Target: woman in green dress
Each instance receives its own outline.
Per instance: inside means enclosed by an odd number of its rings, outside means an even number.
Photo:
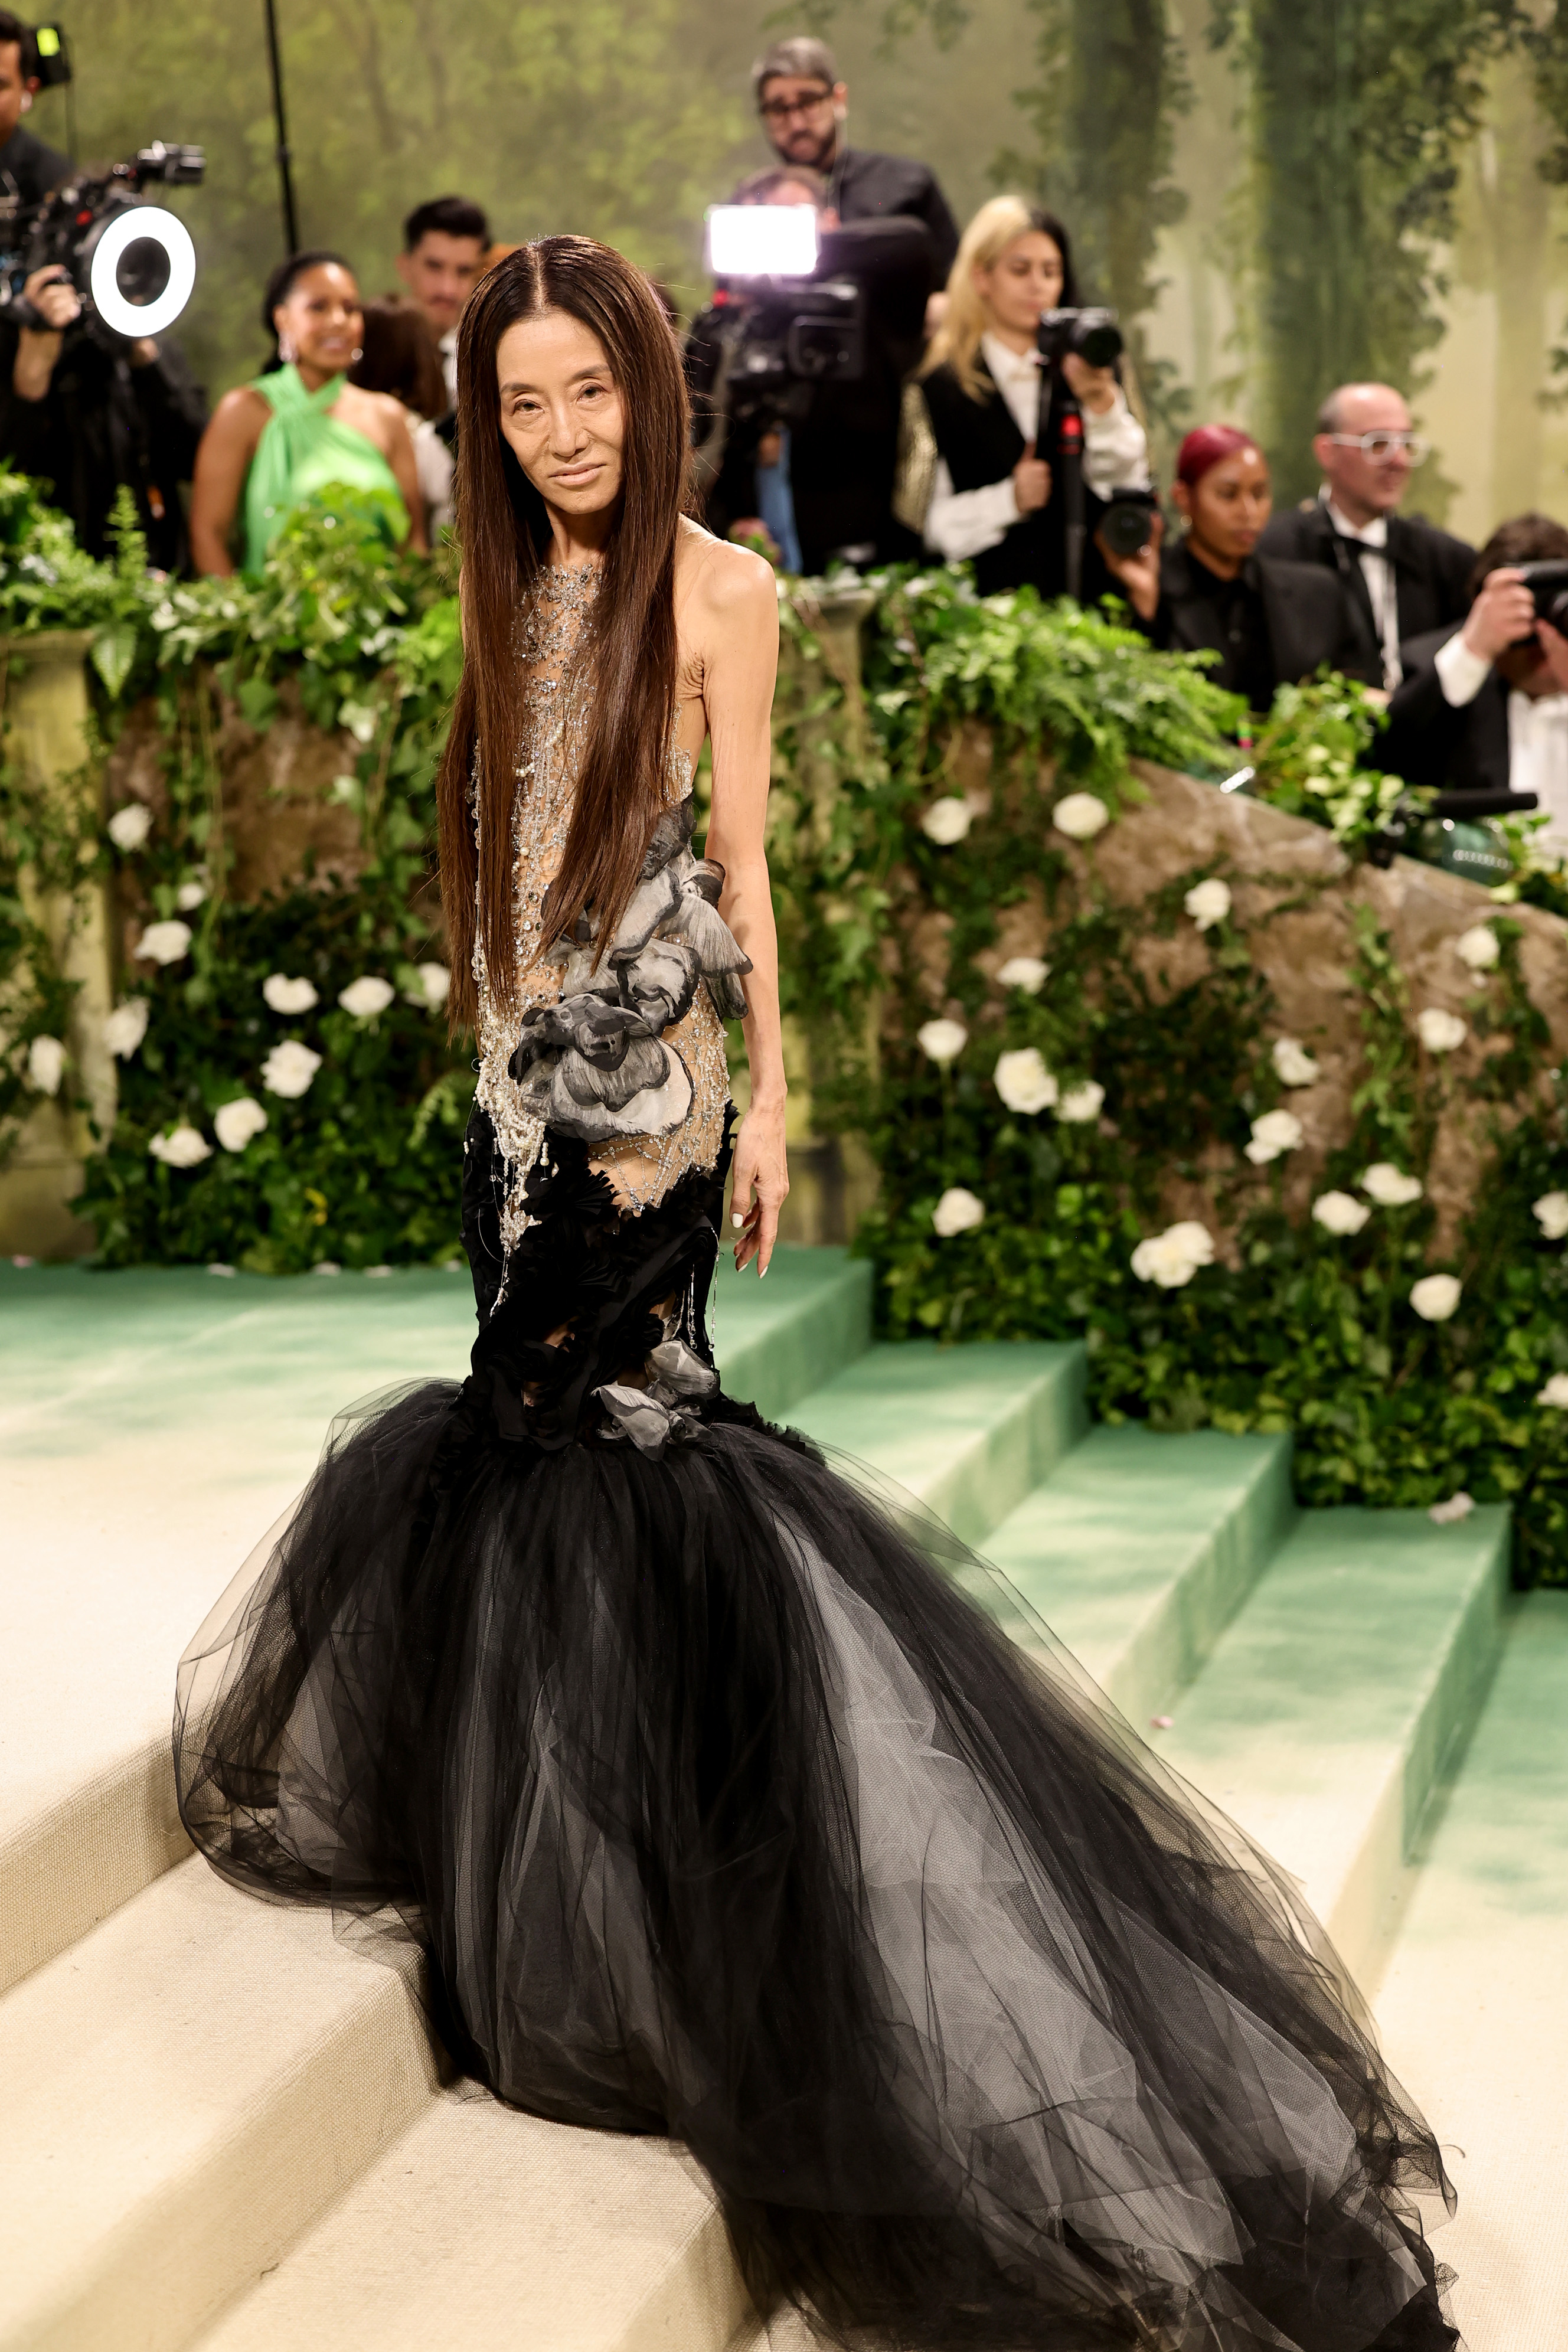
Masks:
[[[257,574],[288,514],[331,486],[342,485],[382,497],[390,537],[424,553],[427,548],[415,457],[403,409],[394,398],[350,384],[346,372],[361,355],[363,309],[353,273],[337,255],[313,250],[290,257],[269,278],[263,304],[264,323],[277,338],[278,363],[252,383],[233,390],[220,402],[197,451],[190,521],[191,545],[196,570],[210,575]],[[231,538],[243,502],[243,551],[237,565]]]

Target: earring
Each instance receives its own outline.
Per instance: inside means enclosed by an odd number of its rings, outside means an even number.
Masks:
[[[363,346],[358,346],[353,349],[351,355],[351,364],[357,364],[363,356]]]
[[[298,356],[297,348],[291,336],[285,331],[280,331],[278,337],[278,348],[279,360],[285,365],[293,363]]]

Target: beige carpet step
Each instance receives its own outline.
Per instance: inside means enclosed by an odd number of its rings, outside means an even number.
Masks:
[[[422,2016],[401,1974],[341,1948],[324,1914],[270,1906],[234,1892],[195,1858],[169,1872],[0,2000],[0,2352],[173,2352],[247,2280],[256,2277],[432,2098],[437,2082]]]
[[[271,2272],[258,2279],[198,2340],[192,2352],[279,2352],[286,2346],[350,2352],[722,2352],[753,2319],[719,2214],[699,2171],[665,2142],[571,2129],[505,2109],[481,2094],[459,2088],[435,2099]]]

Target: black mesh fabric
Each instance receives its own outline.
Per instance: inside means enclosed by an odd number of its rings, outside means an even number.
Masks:
[[[1383,2066],[1352,1993],[1289,1881],[1150,1754],[1041,1626],[1026,1654],[976,1601],[993,1573],[909,1499],[715,1394],[652,1454],[616,1437],[594,1407],[593,1386],[626,1371],[679,1291],[696,1339],[716,1244],[722,1175],[688,1177],[658,1210],[619,1220],[586,1164],[562,1149],[537,1173],[539,1208],[463,1385],[430,1381],[366,1401],[335,1423],[315,1477],[196,1638],[181,1666],[174,1747],[185,1825],[216,1868],[256,1894],[322,1905],[372,1934],[413,1938],[428,1957],[434,2019],[456,2063],[507,2102],[563,2121],[679,2139],[708,2170],[758,2305],[792,2298],[829,2339],[926,2348],[1166,2347],[1166,2352],[1430,2352],[1453,2345],[1420,2202],[1453,2203],[1436,2143]],[[470,1138],[471,1211],[486,1186],[483,1126]]]

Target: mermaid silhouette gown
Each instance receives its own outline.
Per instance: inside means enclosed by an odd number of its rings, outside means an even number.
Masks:
[[[469,1376],[374,1396],[337,1421],[311,1483],[195,1640],[181,1666],[174,1742],[184,1823],[215,1866],[242,1888],[321,1905],[424,1948],[435,2021],[454,2060],[507,2102],[574,2125],[673,2136],[707,2168],[758,2305],[795,2298],[829,2335],[927,2347],[1424,2352],[1454,2344],[1416,2196],[1452,2198],[1433,2138],[1384,2069],[1353,2000],[1289,1881],[1155,1761],[1047,1636],[1026,1657],[964,1592],[985,1570],[935,1521],[722,1393],[704,1325],[728,1151],[723,1033],[745,966],[714,905],[721,876],[689,851],[691,804],[679,773],[626,917],[595,971],[591,939],[570,940],[529,975],[523,1013],[500,1019],[481,980],[480,1084],[465,1149],[464,1228],[480,1315]],[[584,679],[571,660],[595,575],[554,572],[524,613],[526,743],[517,798],[517,926],[531,955],[568,818]]]

